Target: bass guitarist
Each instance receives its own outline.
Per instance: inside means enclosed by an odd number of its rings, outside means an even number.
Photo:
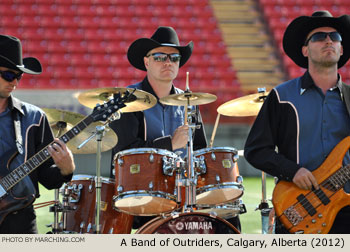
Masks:
[[[34,57],[22,58],[22,48],[20,40],[16,37],[4,35],[0,35],[0,180],[0,191],[2,196],[0,198],[0,233],[5,234],[13,234],[17,233],[24,234],[28,234],[37,233],[36,218],[35,212],[32,205],[35,198],[39,197],[38,181],[48,189],[59,188],[63,183],[71,180],[75,166],[72,153],[62,141],[54,138],[47,119],[42,110],[37,107],[19,100],[12,96],[11,94],[17,87],[24,73],[31,74],[40,74],[42,71],[41,63]],[[16,182],[21,175],[20,173],[15,174],[11,179],[5,177],[17,167],[21,165],[43,148],[53,142],[47,149],[52,158],[43,163],[35,170],[16,184],[9,191],[5,191],[6,185]]]
[[[343,139],[350,135],[350,86],[343,82],[338,71],[348,60],[350,56],[350,16],[333,17],[329,11],[316,11],[310,16],[300,16],[293,20],[287,27],[283,37],[283,48],[286,54],[300,67],[306,69],[305,73],[300,77],[285,82],[277,86],[270,92],[249,133],[244,150],[246,160],[253,166],[281,180],[288,181],[302,190],[316,190],[321,187],[313,173],[325,160],[334,147]],[[326,223],[323,225],[332,225],[328,233],[350,233],[350,200],[348,205],[339,210],[333,223]],[[278,219],[276,225],[276,233],[289,233]],[[342,161],[345,165],[350,163],[350,157],[348,151]],[[350,184],[348,180],[343,187],[345,192],[350,193]],[[336,207],[325,201],[330,207]]]

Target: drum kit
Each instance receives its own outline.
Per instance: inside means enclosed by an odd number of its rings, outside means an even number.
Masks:
[[[266,96],[265,92],[242,97],[223,104],[217,109],[218,114],[209,148],[193,151],[192,135],[197,126],[191,121],[197,105],[207,104],[216,100],[216,95],[190,92],[187,84],[186,92],[161,98],[160,102],[167,105],[185,107],[185,122],[189,126],[188,134],[187,155],[183,158],[176,153],[164,149],[146,148],[129,149],[116,153],[113,160],[115,179],[100,177],[100,162],[101,152],[111,149],[117,144],[118,136],[105,124],[97,122],[93,123],[78,135],[75,140],[67,143],[74,154],[96,153],[96,176],[88,175],[74,175],[71,181],[55,191],[55,203],[49,210],[54,213],[54,222],[52,226],[52,233],[93,233],[126,234],[131,233],[134,216],[154,216],[154,218],[135,232],[142,234],[151,233],[188,233],[192,234],[219,233],[240,233],[237,229],[225,220],[247,212],[241,198],[244,192],[243,179],[240,175],[237,163],[240,153],[233,147],[212,147],[220,114],[230,116],[249,116],[257,114],[263,102],[262,96]],[[118,120],[121,113],[125,113],[145,110],[155,105],[158,101],[153,95],[141,90],[125,88],[98,88],[83,92],[77,98],[82,105],[92,108],[98,103],[106,101],[115,94],[131,93],[120,110],[115,113],[113,119]],[[84,117],[80,114],[56,109],[44,109],[54,134],[59,136],[71,129]],[[266,203],[266,198],[262,200]]]

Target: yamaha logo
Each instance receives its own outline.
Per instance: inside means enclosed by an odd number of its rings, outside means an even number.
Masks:
[[[178,222],[177,224],[176,222],[176,229],[179,230],[183,230],[184,228],[184,224],[182,222]]]

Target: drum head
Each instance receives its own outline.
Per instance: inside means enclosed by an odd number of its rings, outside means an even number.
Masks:
[[[139,229],[136,233],[139,234],[239,234],[239,232],[233,225],[221,218],[217,217],[204,213],[183,213],[178,215],[166,218],[158,217],[154,219],[147,223]]]

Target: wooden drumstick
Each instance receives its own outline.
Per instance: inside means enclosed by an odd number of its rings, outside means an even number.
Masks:
[[[186,91],[189,91],[189,72],[186,72]]]
[[[188,105],[189,105],[188,103],[185,107],[185,112],[184,125],[188,125]],[[189,90],[189,72],[186,72],[186,92],[190,91]]]
[[[210,142],[210,147],[213,147],[214,140],[216,133],[216,132],[218,125],[220,117],[220,113],[218,113],[215,124],[214,125],[214,126],[211,139]]]

